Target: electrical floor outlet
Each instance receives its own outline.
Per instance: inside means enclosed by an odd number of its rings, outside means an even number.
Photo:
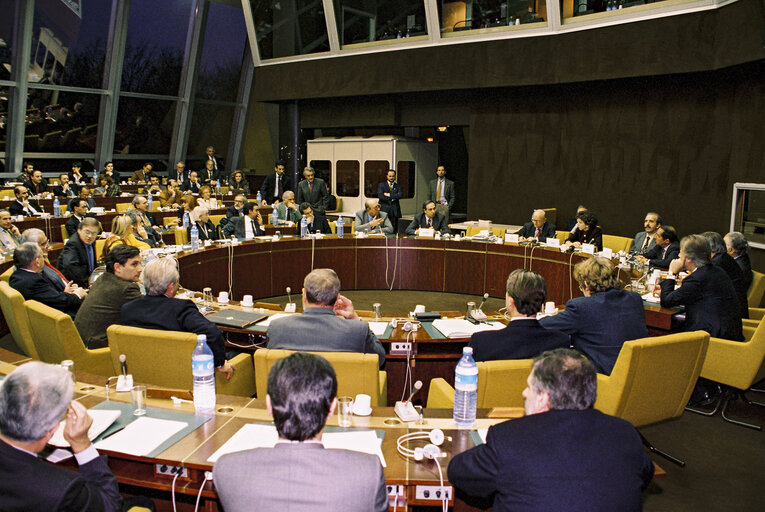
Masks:
[[[164,475],[174,477],[180,471],[179,478],[189,478],[188,469],[186,468],[164,464],[155,464],[155,473],[160,475]]]
[[[391,345],[390,354],[395,355],[405,355],[411,352],[412,348],[412,342],[392,342]]]
[[[416,500],[440,500],[444,498],[450,500],[452,496],[452,490],[451,486],[430,486],[418,485],[416,488]]]

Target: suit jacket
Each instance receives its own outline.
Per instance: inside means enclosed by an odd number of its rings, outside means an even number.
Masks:
[[[557,234],[555,225],[549,222],[545,222],[541,229],[539,240],[540,242],[544,242],[548,238],[556,238]],[[535,237],[536,229],[532,222],[526,222],[520,230],[515,233],[522,237],[526,238]]]
[[[379,215],[383,222],[382,224],[372,228],[366,209],[363,209],[356,212],[355,225],[354,229],[358,232],[381,232],[387,235],[395,235],[395,230],[386,212],[380,211]]]
[[[565,310],[553,316],[541,319],[540,323],[547,329],[561,331],[571,336],[572,345],[587,356],[593,363],[599,373],[610,375],[623,343],[627,341],[647,337],[648,333],[646,326],[643,303],[639,294],[617,289],[610,289],[603,292],[593,293],[591,297],[580,297],[567,301]]]
[[[597,251],[602,251],[603,247],[602,240],[602,231],[600,227],[596,227],[587,231],[582,231],[577,228],[568,237],[567,241],[594,244]]]
[[[69,236],[72,237],[77,231],[79,225],[82,219],[78,218],[73,214],[65,223],[65,228]]]
[[[279,442],[272,448],[260,448],[227,454],[221,457],[215,464],[213,471],[215,485],[222,504],[227,512],[237,512],[257,510],[261,512],[275,511],[308,512],[341,510],[351,512],[388,511],[388,502],[382,466],[376,456],[346,450],[328,449],[317,443],[295,443]]]
[[[142,293],[138,284],[122,279],[107,271],[102,274],[91,287],[75,318],[75,324],[87,348],[91,349],[107,347],[108,343],[106,331],[110,325],[119,323],[121,308],[125,303],[141,297]]]
[[[54,196],[61,197],[73,197],[77,196],[76,185],[70,185],[65,192],[62,186],[58,185],[53,188],[53,192]]]
[[[234,195],[239,194],[249,195],[250,193],[249,183],[247,181],[243,181],[236,184],[232,181],[229,184],[229,192]]]
[[[744,341],[738,300],[733,284],[723,269],[710,264],[698,268],[683,280],[681,287],[675,290],[675,279],[667,279],[661,282],[661,305],[665,307],[684,306],[686,311],[686,317],[683,329],[687,331],[704,330],[712,336],[737,341]]]
[[[85,245],[80,239],[78,233],[74,233],[65,244],[59,256],[57,263],[57,267],[69,280],[74,282],[83,288],[88,288],[88,280],[91,273],[88,262],[87,253]],[[92,268],[96,269],[98,256],[94,244],[92,244],[91,259]]]
[[[331,229],[327,220],[325,216],[314,213],[314,218],[313,222],[309,223],[307,227],[309,233],[316,233],[331,234]],[[298,222],[296,226],[296,234],[299,236],[301,233],[301,228],[300,224],[302,217]]]
[[[131,181],[136,182],[148,182],[151,176],[156,176],[153,170],[147,173],[144,173],[143,169],[138,169],[133,173],[131,177]]]
[[[2,250],[16,249],[14,248],[21,244],[20,239],[9,230],[6,230],[0,227],[0,247],[6,247]],[[2,237],[7,237],[9,245],[6,246],[6,240]]]
[[[448,179],[444,179],[444,195],[447,201],[448,210],[449,208],[450,212],[453,208],[455,200],[454,182]],[[437,197],[438,178],[430,181],[428,188],[428,194],[427,201],[433,201],[437,204],[439,204],[441,198]]]
[[[214,169],[218,176],[225,176],[225,167],[222,158],[214,154],[211,158],[209,155],[205,155],[202,166],[203,170],[205,169],[204,163],[208,160],[212,160],[214,163]]]
[[[664,269],[668,269],[671,261],[679,256],[680,248],[679,242],[673,242],[665,249],[654,243],[644,254],[647,259],[650,266]]]
[[[377,193],[380,204],[381,210],[386,213],[395,220],[401,218],[401,211],[399,201],[403,195],[401,186],[395,181],[391,189],[387,180],[385,182],[379,183]],[[390,193],[390,197],[383,195],[386,193]]]
[[[650,483],[654,470],[650,457],[644,452],[639,434],[629,422],[591,409],[581,410],[553,410],[500,423],[489,428],[486,443],[454,456],[448,467],[448,479],[456,488],[474,496],[493,497],[493,511],[546,511],[593,512],[604,511],[637,512],[641,510],[641,490]]]
[[[315,177],[311,190],[309,192],[309,184],[307,180],[303,180],[298,183],[296,198],[296,203],[308,202],[315,213],[324,214],[326,210],[326,205],[328,194],[325,183],[321,178]]]
[[[74,318],[81,304],[81,299],[74,294],[65,293],[53,285],[54,284],[41,273],[30,272],[26,270],[17,268],[10,277],[9,282],[10,286],[14,288],[21,293],[25,300],[35,300],[53,308],[68,314]]]
[[[226,210],[225,217],[221,219],[220,224],[221,228],[225,227],[225,225],[229,222],[232,217],[239,217],[243,216],[243,209],[238,209],[233,205]]]
[[[223,229],[223,238],[230,238],[232,234],[237,238],[242,239],[246,239],[245,223],[244,225],[245,220],[250,218],[247,216],[241,216],[237,217],[232,217],[226,224]],[[265,235],[265,230],[258,224],[257,219],[253,219],[255,225],[254,236]]]
[[[469,346],[473,348],[473,356],[475,361],[482,361],[532,358],[547,350],[563,347],[568,347],[570,343],[570,337],[565,333],[546,329],[535,319],[522,319],[512,321],[504,328],[500,330],[479,332],[472,334]]]
[[[87,511],[91,512],[110,511],[120,511],[122,502],[116,479],[109,469],[106,456],[102,455],[79,467],[79,473],[49,463],[28,453],[22,451],[0,440],[0,459],[4,462],[0,467],[0,494],[3,512],[40,511]]]
[[[56,290],[60,291],[64,291],[66,284],[62,278],[53,268],[54,268],[50,263],[46,261],[46,265],[43,269],[42,274],[53,286]]]
[[[267,201],[269,205],[272,204],[276,201],[282,201],[282,197],[275,195],[276,176],[276,172],[272,172],[266,176],[260,190],[262,199]],[[285,171],[281,176],[282,184],[282,194],[288,190],[292,191],[292,181]]]
[[[413,220],[406,229],[406,235],[415,235],[418,228],[425,227],[427,226],[426,214],[422,212],[415,215]],[[436,231],[446,234],[451,233],[445,218],[440,214],[436,212],[432,220],[432,224]]]
[[[79,201],[82,199],[78,196],[70,200],[67,206],[68,211],[73,211],[74,207],[74,203],[75,201]],[[87,199],[86,200],[88,208],[89,209],[96,206],[95,200],[92,197]]]
[[[173,203],[177,204],[180,199],[178,194],[171,196],[167,189],[164,190],[159,193],[159,199],[161,207],[172,207]]]
[[[201,314],[195,304],[190,300],[171,298],[161,295],[155,296],[147,295],[126,303],[122,306],[119,323],[123,325],[162,330],[189,332],[206,335],[208,345],[213,353],[216,368],[222,366],[226,360],[225,349],[225,343],[221,331]]]
[[[215,170],[209,171],[204,167],[196,172],[201,183],[209,185],[211,181],[218,181],[221,174],[219,170]]]
[[[736,262],[728,253],[721,253],[714,256],[711,260],[712,264],[723,269],[731,280],[739,302],[739,311],[742,318],[749,318],[748,299],[748,288],[745,284],[744,276],[740,266]]]
[[[9,204],[8,210],[11,215],[14,216],[22,215],[26,217],[33,216],[25,212],[24,213],[23,205],[17,200]],[[28,199],[28,204],[35,210],[39,213],[43,213],[43,209],[40,206],[37,200],[32,199]]]
[[[181,187],[181,190],[190,192],[194,193],[198,193],[200,187],[204,184],[201,180],[198,182],[192,182],[188,180],[184,181]]]
[[[207,223],[202,223],[198,221],[191,225],[187,228],[189,240],[191,239],[191,229],[192,225],[196,224],[200,241],[209,240],[217,240],[218,238],[216,229],[212,221],[208,220]],[[203,224],[207,230],[207,234],[202,228]]]
[[[301,315],[294,315],[276,320],[269,325],[267,334],[268,338],[268,348],[311,351],[328,351],[370,353],[377,353],[379,357],[379,366],[383,366],[385,359],[385,349],[370,329],[366,322],[346,319],[336,316],[332,309],[323,307],[308,307]]]
[[[753,274],[749,256],[748,254],[744,254],[733,259],[738,264],[742,271],[743,275],[744,285],[748,292],[753,280]]]
[[[291,221],[295,223],[299,223],[302,217],[296,207],[296,209],[287,208],[286,204],[282,201],[275,207],[275,211],[277,212],[280,223],[285,221],[285,219]]]
[[[47,181],[44,177],[41,182],[37,186],[33,181],[29,180],[23,183],[27,189],[30,195],[31,196],[35,196],[48,191],[48,186]]]
[[[647,235],[646,231],[642,231],[635,234],[633,244],[628,253],[635,254],[644,254],[644,255],[657,246],[654,238],[652,236],[645,251],[641,251],[644,242]]]

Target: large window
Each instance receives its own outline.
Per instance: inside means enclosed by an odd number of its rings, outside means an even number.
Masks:
[[[241,7],[221,4],[212,2],[209,7],[197,80],[196,95],[197,99],[203,99],[227,101],[236,101],[239,78],[245,57],[246,39],[246,29]]]
[[[386,160],[368,160],[364,162],[364,193],[366,197],[371,198],[377,197],[377,193],[378,185],[386,180],[387,173],[390,168],[390,162]]]
[[[546,22],[547,16],[546,0],[444,0],[438,3],[439,19],[443,36],[458,35],[462,32],[480,30],[487,32],[498,30],[503,30],[507,27]]]
[[[120,97],[117,124],[114,137],[114,153],[133,154],[169,154],[176,107],[175,101],[126,97]]]
[[[100,95],[44,89],[30,89],[28,95],[24,152],[72,153],[95,153]]]
[[[360,192],[359,187],[359,180],[360,165],[358,161],[354,160],[340,160],[336,162],[336,195],[342,197],[358,197]]]
[[[407,38],[427,35],[427,28],[424,3],[410,0],[334,0],[335,15],[341,46],[384,40]]]
[[[295,0],[276,2],[269,2],[252,0],[251,3],[258,47],[261,59],[266,59],[330,51],[322,0]]]

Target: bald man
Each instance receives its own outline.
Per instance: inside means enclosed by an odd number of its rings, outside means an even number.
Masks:
[[[547,221],[545,211],[537,208],[532,215],[531,222],[526,223],[517,233],[520,241],[529,241],[535,239],[538,241],[543,242],[548,238],[555,238],[557,234],[556,231],[556,227],[551,223]]]

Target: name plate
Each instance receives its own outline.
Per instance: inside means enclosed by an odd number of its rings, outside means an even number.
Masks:
[[[420,228],[419,231],[418,236],[423,237],[428,237],[432,238],[435,236],[435,232],[434,228]]]
[[[546,239],[546,245],[549,247],[560,247],[560,240],[556,237],[549,237],[547,238]]]
[[[600,252],[600,256],[610,259],[612,258],[613,254],[613,253],[612,249],[603,247],[605,248]]]
[[[506,233],[505,236],[505,242],[514,243],[519,243],[519,236],[518,234],[514,234]]]
[[[595,251],[595,247],[594,244],[582,244],[581,249],[582,254],[587,254],[594,255]]]

